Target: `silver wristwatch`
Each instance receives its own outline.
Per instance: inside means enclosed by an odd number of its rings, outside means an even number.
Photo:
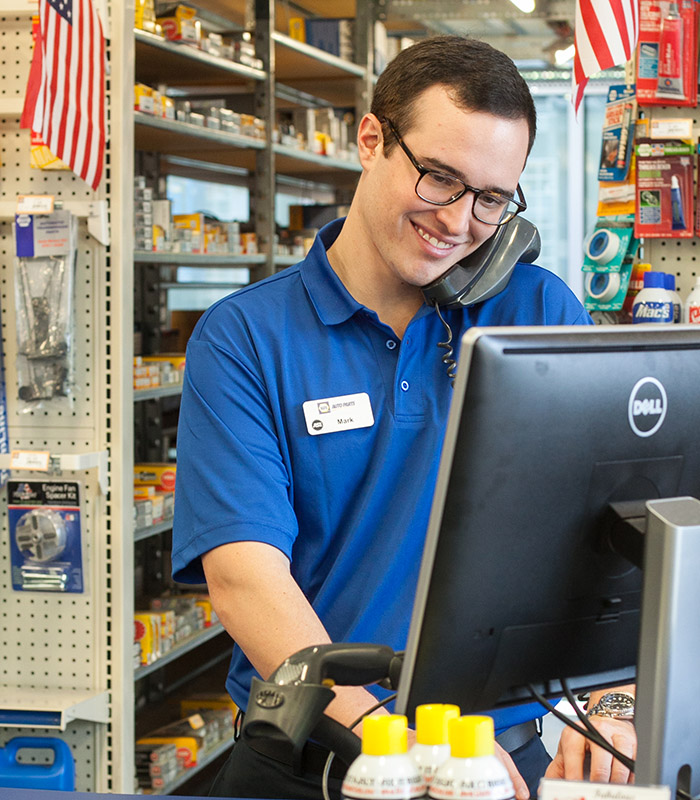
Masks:
[[[587,716],[597,715],[626,720],[633,720],[635,708],[635,696],[626,692],[608,692],[600,697],[596,703],[585,712]]]

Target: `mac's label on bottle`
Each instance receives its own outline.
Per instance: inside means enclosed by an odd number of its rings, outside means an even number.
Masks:
[[[438,773],[430,785],[429,792],[431,798],[457,800],[513,800],[514,796],[513,786],[510,779],[495,776],[489,777],[470,777],[442,776]]]
[[[410,775],[375,775],[361,774],[355,775],[348,773],[343,781],[342,790],[343,797],[352,798],[366,798],[370,800],[385,798],[408,800],[425,796],[425,785],[421,776],[417,773]]]
[[[689,323],[696,324],[700,323],[700,305],[690,305],[688,308],[688,319]]]
[[[633,307],[633,323],[642,323],[646,322],[659,323],[672,323],[674,318],[673,313],[673,304],[669,302],[651,301],[637,303]]]

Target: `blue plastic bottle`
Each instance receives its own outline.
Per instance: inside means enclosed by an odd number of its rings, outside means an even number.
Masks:
[[[0,746],[0,788],[17,788],[71,791],[75,791],[75,763],[69,746],[61,739],[45,737],[16,737],[9,740],[4,748]],[[52,764],[45,765],[21,762],[17,760],[18,751],[24,749],[51,749],[54,754],[54,760]]]
[[[644,288],[636,295],[632,309],[632,323],[653,323],[662,324],[673,323],[674,319],[673,303],[665,287],[664,273],[651,271],[644,274]]]

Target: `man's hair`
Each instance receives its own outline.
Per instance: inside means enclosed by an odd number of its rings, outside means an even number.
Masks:
[[[532,146],[536,132],[536,111],[530,90],[514,63],[506,54],[479,40],[455,35],[444,35],[425,39],[400,52],[387,66],[377,80],[370,111],[381,120],[390,119],[402,137],[414,124],[414,113],[421,94],[431,86],[444,85],[454,103],[465,110],[490,113],[508,119],[526,119],[529,129],[528,154]],[[396,143],[387,126],[383,124],[385,155],[389,154]]]

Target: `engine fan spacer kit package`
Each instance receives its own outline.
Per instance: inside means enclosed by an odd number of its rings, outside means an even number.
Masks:
[[[79,482],[55,481],[8,481],[8,518],[13,589],[19,591],[46,591],[70,593],[80,593],[84,591],[82,555],[80,497],[80,486]]]

